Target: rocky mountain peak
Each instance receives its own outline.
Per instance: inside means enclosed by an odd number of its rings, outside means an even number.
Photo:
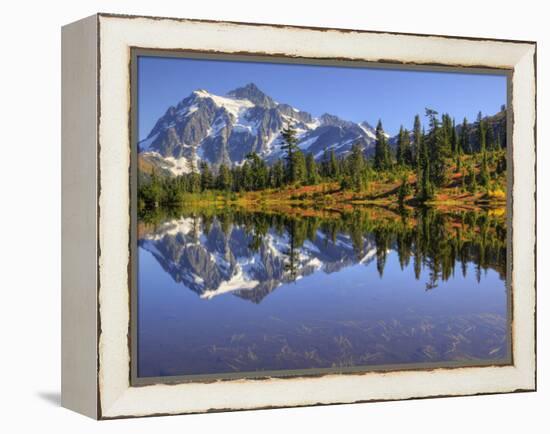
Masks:
[[[352,122],[348,121],[342,119],[337,116],[328,113],[324,113],[319,118],[322,125],[338,127],[342,127],[344,128],[352,126],[353,124]]]
[[[369,130],[375,131],[376,130],[368,121],[364,121],[360,123],[360,125]]]
[[[147,164],[157,168],[158,172],[176,175],[187,173],[203,161],[217,168],[222,163],[227,165],[242,164],[248,153],[255,152],[270,164],[283,157],[278,145],[281,130],[287,125],[292,125],[297,133],[298,145],[303,152],[312,154],[317,160],[323,157],[325,149],[333,149],[338,157],[345,156],[354,144],[360,144],[367,156],[373,154],[376,138],[374,128],[366,122],[355,123],[328,113],[316,117],[289,104],[275,102],[252,82],[231,91],[222,97],[203,89],[195,90],[177,104],[168,108],[164,115],[159,118],[149,135],[138,144],[141,159]]]
[[[227,96],[238,99],[246,99],[256,105],[268,108],[273,108],[277,106],[277,104],[272,98],[268,96],[263,92],[253,83],[248,83],[246,86],[240,87],[228,92]]]
[[[195,97],[206,97],[210,96],[210,94],[207,90],[203,89],[197,89],[193,91],[191,95]]]

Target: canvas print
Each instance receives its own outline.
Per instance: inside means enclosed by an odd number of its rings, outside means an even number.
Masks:
[[[147,380],[277,376],[377,370],[510,364],[510,290],[507,284],[507,152],[507,75],[496,71],[405,69],[368,66],[304,64],[212,58],[166,57],[151,54],[137,56],[135,149],[137,153],[136,226],[136,376]]]

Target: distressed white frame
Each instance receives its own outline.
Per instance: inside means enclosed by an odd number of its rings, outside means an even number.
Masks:
[[[535,119],[535,74],[536,44],[523,42],[303,28],[279,26],[103,15],[97,17],[99,44],[99,130],[98,211],[99,215],[98,304],[99,325],[98,348],[97,417],[103,418],[203,412],[226,409],[245,409],[444,396],[535,390],[536,386],[535,321]],[[512,86],[513,130],[513,260],[512,273],[513,295],[513,366],[500,366],[344,374],[288,379],[243,379],[169,385],[130,386],[130,354],[128,344],[130,312],[128,280],[129,248],[129,184],[128,177],[130,161],[129,124],[130,86],[130,47],[294,56],[312,58],[341,58],[402,63],[508,68],[513,70]]]

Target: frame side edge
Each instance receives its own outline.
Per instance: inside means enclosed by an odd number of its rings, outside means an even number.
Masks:
[[[63,26],[61,34],[62,56],[62,124],[61,129],[62,149],[62,309],[61,340],[62,344],[61,385],[61,406],[96,419],[98,418],[97,365],[97,229],[96,221],[97,207],[97,167],[96,163],[97,145],[97,31],[97,15]]]

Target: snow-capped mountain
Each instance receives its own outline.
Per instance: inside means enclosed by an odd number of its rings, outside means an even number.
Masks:
[[[215,220],[207,232],[199,218],[184,217],[161,224],[155,232],[143,236],[139,241],[139,246],[152,254],[162,267],[173,279],[196,293],[202,298],[208,299],[222,294],[231,293],[241,298],[258,303],[276,288],[286,283],[303,278],[317,272],[331,273],[358,263],[368,263],[376,257],[376,249],[374,240],[366,238],[363,247],[359,253],[350,237],[344,234],[339,234],[334,241],[328,239],[322,231],[318,230],[314,241],[306,240],[302,246],[291,249],[291,239],[288,232],[281,233],[271,228],[253,250],[253,235],[246,231],[244,226],[232,225],[229,231],[224,231],[219,221]]]
[[[298,131],[299,146],[304,152],[313,154],[319,160],[326,150],[334,149],[338,156],[347,154],[354,143],[360,143],[367,155],[373,152],[375,141],[375,129],[366,122],[358,123],[343,120],[333,115],[325,114],[316,118],[287,104],[277,102],[252,83],[236,89],[223,96],[216,95],[204,90],[197,90],[174,106],[169,107],[165,114],[158,120],[146,139],[139,142],[138,146],[141,158],[174,174],[187,173],[202,160],[216,167],[222,163],[228,165],[241,164],[248,153],[255,152],[270,163],[281,156],[279,135],[282,128],[290,124]]]

